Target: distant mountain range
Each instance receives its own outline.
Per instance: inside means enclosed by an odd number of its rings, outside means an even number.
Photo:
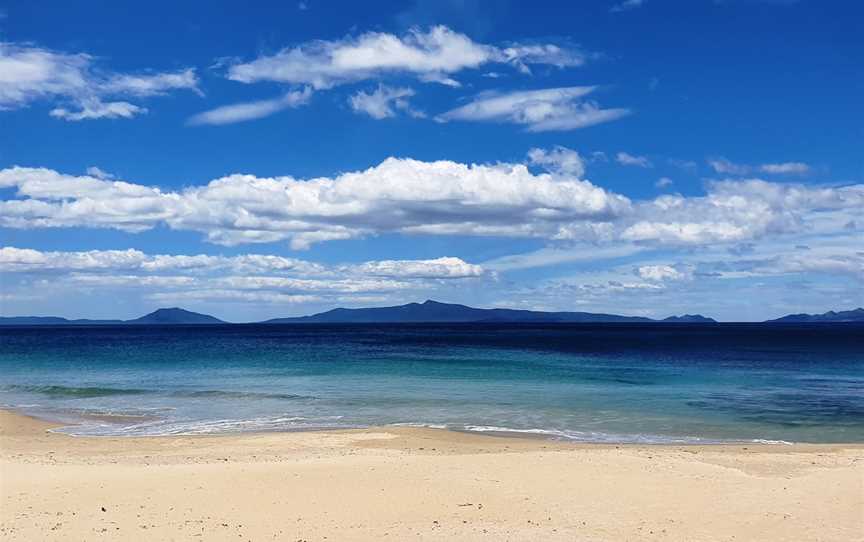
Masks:
[[[645,317],[583,312],[548,312],[512,309],[481,309],[459,304],[440,303],[431,299],[421,303],[411,303],[399,306],[351,309],[339,308],[308,316],[272,319],[259,323],[268,324],[320,323],[505,323],[649,323],[717,323],[714,319],[697,314],[688,314],[656,320]],[[0,325],[167,325],[190,324],[223,324],[228,323],[212,316],[176,308],[162,308],[139,318],[130,320],[115,320],[69,319],[57,317],[0,317]],[[864,322],[864,307],[848,311],[830,311],[819,315],[803,314],[790,315],[766,322],[771,323]]]
[[[271,324],[288,323],[424,323],[493,322],[652,322],[650,318],[581,312],[547,312],[507,309],[481,309],[458,304],[443,303],[432,300],[428,300],[423,303],[411,303],[400,306],[351,309],[339,308],[313,315],[300,317],[274,319],[263,322]]]
[[[788,315],[774,320],[769,320],[769,322],[788,323],[806,323],[829,322],[864,322],[864,308],[858,308],[853,310],[834,312],[836,311],[830,311],[820,314],[804,314],[806,313]]]
[[[117,320],[69,319],[58,317],[38,317],[32,316],[0,317],[0,325],[103,325],[120,324],[127,325],[192,324],[218,324],[227,323],[212,316],[193,312],[178,308],[161,308],[153,312],[136,319],[128,320]]]

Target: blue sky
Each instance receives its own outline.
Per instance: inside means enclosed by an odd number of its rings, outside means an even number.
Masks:
[[[249,7],[234,3],[0,3],[0,313],[127,318],[164,305],[178,305],[238,321],[313,312],[336,306],[386,305],[430,298],[476,305],[611,312],[657,316],[697,311],[726,320],[751,320],[864,305],[864,44],[860,26],[864,7],[854,2],[773,1],[413,2],[333,4],[313,0]]]

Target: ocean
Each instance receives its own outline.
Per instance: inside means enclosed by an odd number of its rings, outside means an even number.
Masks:
[[[67,424],[58,431],[78,435],[129,436],[333,429],[393,425],[423,426],[482,432],[512,432],[573,441],[663,443],[776,442],[864,442],[864,325],[509,324],[303,325],[120,326],[0,327],[0,406]]]

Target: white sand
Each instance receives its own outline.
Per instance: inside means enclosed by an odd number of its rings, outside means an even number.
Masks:
[[[354,431],[195,437],[131,438],[79,438],[46,432],[52,425],[8,412],[0,412],[0,537],[4,540],[291,540],[589,540],[594,541],[659,540],[668,541],[731,540],[845,541],[864,540],[864,447],[859,445],[641,446],[574,445],[527,439],[509,439],[425,429],[389,428]]]

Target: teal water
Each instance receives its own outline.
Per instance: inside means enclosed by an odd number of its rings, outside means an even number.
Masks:
[[[133,327],[129,326],[0,328],[0,405],[69,424],[61,430],[76,435],[150,435],[303,430],[402,424],[476,431],[518,431],[577,441],[628,442],[724,442],[729,441],[864,442],[864,326],[820,326],[596,324],[516,325],[329,325]]]

